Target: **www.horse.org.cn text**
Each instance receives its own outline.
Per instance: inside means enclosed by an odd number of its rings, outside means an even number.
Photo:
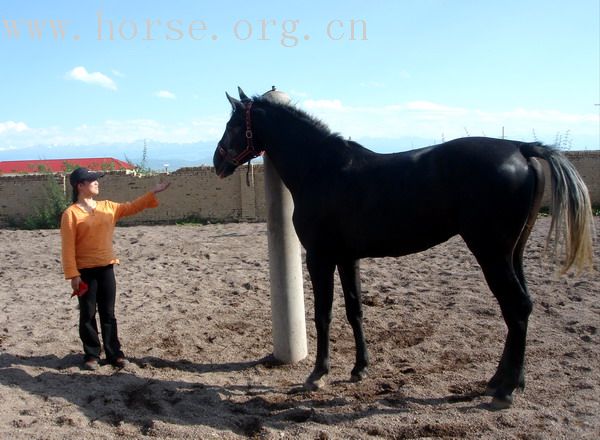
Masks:
[[[286,19],[266,18],[253,20],[245,19],[232,20],[228,28],[212,29],[209,25],[209,21],[200,19],[161,19],[157,18],[133,19],[108,17],[101,11],[97,11],[95,19],[95,26],[86,27],[94,32],[81,32],[77,30],[79,24],[72,21],[53,18],[44,19],[40,18],[14,19],[1,16],[0,40],[11,41],[27,40],[32,41],[52,40],[57,42],[66,41],[76,41],[93,38],[98,41],[116,42],[121,41],[179,41],[186,40],[212,42],[223,40],[271,42],[287,48],[297,47],[303,41],[361,42],[368,41],[367,22],[363,19],[336,19],[324,20],[316,27],[313,23],[311,33],[301,32],[310,26],[305,25],[298,19]]]

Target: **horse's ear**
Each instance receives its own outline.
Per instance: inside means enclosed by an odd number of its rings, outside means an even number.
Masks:
[[[238,91],[240,99],[243,103],[244,102],[252,100],[244,93],[242,89],[238,86]]]
[[[237,106],[241,106],[242,104],[240,101],[232,97],[226,92],[226,96],[232,106],[232,110],[234,110],[235,111]]]

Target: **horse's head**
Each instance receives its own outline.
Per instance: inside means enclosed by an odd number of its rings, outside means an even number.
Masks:
[[[218,144],[214,154],[213,161],[216,173],[221,177],[226,177],[232,174],[237,167],[260,155],[262,150],[255,147],[253,136],[251,116],[251,110],[253,101],[245,95],[243,91],[238,87],[240,100],[233,98],[226,93],[227,98],[232,106],[232,114],[226,126],[225,132]]]

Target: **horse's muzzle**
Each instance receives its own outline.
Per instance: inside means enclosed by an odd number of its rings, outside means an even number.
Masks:
[[[236,167],[228,161],[225,151],[222,146],[218,145],[213,157],[213,164],[215,169],[215,173],[221,178],[227,177],[234,172]]]

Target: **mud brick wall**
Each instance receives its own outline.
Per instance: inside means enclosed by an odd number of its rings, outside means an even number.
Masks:
[[[160,202],[159,207],[146,210],[132,217],[124,218],[118,223],[122,225],[171,222],[187,220],[232,221],[265,221],[264,190],[264,183],[262,167],[253,166],[251,185],[247,185],[246,172],[247,168],[243,166],[234,175],[224,179],[219,178],[212,167],[190,168],[182,169],[168,175],[163,174],[145,177],[121,174],[106,175],[101,181],[101,198],[122,202],[132,200],[149,190],[162,179],[171,182],[170,189],[158,195]]]
[[[22,175],[24,176],[4,177],[0,176],[0,226],[4,226],[8,224],[9,217],[16,218],[25,218],[34,214],[37,207],[41,206],[44,200],[47,196],[47,190],[50,180],[55,180],[59,186],[65,190],[65,176],[61,175]],[[67,180],[66,185],[69,185]]]
[[[262,166],[253,165],[250,177],[251,186],[247,185],[247,166],[241,167],[234,175],[224,179],[219,178],[212,167],[184,168],[174,173],[149,176],[137,176],[120,172],[108,172],[100,181],[100,195],[97,200],[109,199],[118,202],[125,202],[133,200],[153,188],[155,184],[162,180],[171,181],[171,187],[166,191],[158,195],[160,206],[120,220],[119,225],[128,225],[150,223],[169,223],[184,220],[233,221],[266,221],[264,190],[264,175]],[[0,176],[0,227],[9,225],[10,218],[25,218],[34,214],[36,207],[41,206],[47,194],[48,180],[53,179],[70,195],[71,187],[63,175],[50,175]]]
[[[582,151],[580,152],[566,152],[565,154],[578,171],[588,188],[591,200],[594,206],[600,206],[600,151]],[[544,196],[542,204],[546,207],[549,206],[551,194],[550,185],[550,181],[548,165],[545,161],[541,161],[543,164],[546,177]]]
[[[247,183],[247,166],[240,167],[233,176],[223,179],[219,178],[212,167],[184,168],[173,173],[139,177],[121,172],[111,172],[101,179],[101,193],[99,199],[108,199],[123,203],[132,200],[149,190],[161,179],[171,181],[171,187],[166,192],[159,194],[160,206],[121,220],[118,224],[125,225],[159,223],[171,223],[182,220],[235,221],[266,221],[266,212],[264,186],[264,171],[262,165],[254,165],[249,177],[250,187]],[[60,186],[70,194],[70,186],[64,176],[55,175],[0,176],[0,227],[8,225],[9,218],[21,217],[25,218],[33,214],[45,197],[49,178],[55,179]],[[600,206],[600,151],[565,152],[588,186],[593,205]],[[550,199],[550,178],[547,177],[543,204],[547,207]]]

